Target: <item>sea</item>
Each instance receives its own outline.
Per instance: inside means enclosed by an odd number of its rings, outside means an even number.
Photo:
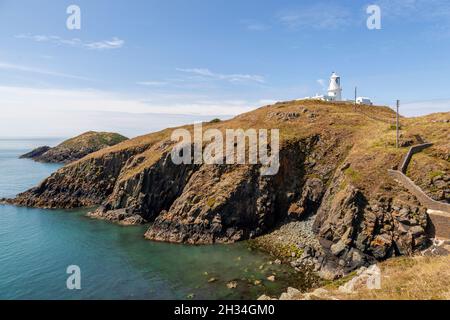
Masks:
[[[89,209],[65,210],[48,210],[0,205],[0,299],[14,300],[19,299],[45,300],[136,299],[142,300],[171,299],[205,299],[209,300],[224,299],[254,299],[263,294],[275,296],[284,291],[296,276],[290,267],[273,263],[274,258],[261,251],[254,249],[246,242],[228,245],[191,246],[153,242],[143,239],[147,226],[136,226],[126,227],[85,217]],[[61,167],[60,165],[39,163],[26,159],[19,159],[20,155],[42,145],[55,146],[64,139],[0,138],[0,197],[12,197],[36,185]],[[79,285],[74,286],[74,275],[79,279]],[[267,280],[274,274],[276,281]]]

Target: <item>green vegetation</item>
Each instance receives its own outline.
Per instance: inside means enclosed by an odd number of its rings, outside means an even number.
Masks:
[[[216,202],[216,199],[214,198],[209,198],[206,203],[210,208],[213,208]]]
[[[337,289],[352,279],[357,275],[357,271],[354,271],[345,276],[336,280],[323,280],[322,284],[324,287],[324,288],[328,290]]]
[[[346,169],[345,172],[347,176],[351,179],[351,181],[355,183],[360,181],[361,179],[361,174],[350,167],[351,168]]]
[[[266,251],[271,253],[275,257],[285,260],[289,260],[301,257],[304,251],[305,250],[301,249],[296,245],[292,243],[275,245],[272,243],[265,242],[263,238],[259,237],[261,238],[252,239],[248,241],[249,247],[252,249],[262,249]]]
[[[439,171],[440,170],[436,171],[433,171],[428,174],[429,178],[432,179],[436,177],[441,176],[445,174],[443,171]]]

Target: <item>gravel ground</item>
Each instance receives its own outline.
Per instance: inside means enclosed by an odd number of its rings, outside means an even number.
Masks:
[[[277,228],[268,234],[251,241],[256,246],[270,253],[281,260],[288,261],[298,258],[302,255],[305,247],[311,247],[320,250],[320,245],[316,237],[312,231],[312,226],[316,217],[312,216],[305,220],[292,222],[283,225]]]

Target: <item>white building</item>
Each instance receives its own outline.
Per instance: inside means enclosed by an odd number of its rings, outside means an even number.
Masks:
[[[329,85],[327,93],[327,95],[322,95],[316,94],[315,96],[311,97],[306,97],[305,99],[319,100],[326,101],[342,101],[341,77],[339,76],[334,72],[333,72],[330,78]]]
[[[330,77],[330,81],[328,89],[328,94],[326,97],[328,101],[342,101],[342,97],[341,78],[334,71]]]
[[[356,100],[356,104],[361,105],[373,105],[373,104],[370,98],[364,97],[358,97]]]
[[[308,99],[314,100],[331,101],[343,101],[342,96],[341,78],[337,73],[333,72],[330,78],[327,93],[326,95],[321,95],[317,94],[314,96],[301,99],[299,100]],[[352,102],[361,105],[373,105],[372,100],[366,97],[359,97],[355,100],[347,100],[348,102]]]

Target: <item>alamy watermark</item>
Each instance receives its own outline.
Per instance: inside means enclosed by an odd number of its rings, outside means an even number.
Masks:
[[[367,28],[370,30],[380,30],[381,28],[381,10],[380,6],[376,5],[369,5],[366,10],[366,13],[370,15],[369,16],[366,22]]]
[[[226,164],[230,165],[237,164],[242,164],[261,165],[261,175],[268,176],[277,174],[280,166],[279,157],[280,138],[278,129],[273,129],[269,130],[265,129],[250,129],[246,130],[240,129],[225,129],[225,136],[223,132],[217,129],[207,129],[204,133],[202,123],[194,124],[193,133],[193,137],[190,130],[184,129],[177,129],[172,132],[171,140],[179,143],[172,150],[171,157],[174,164],[178,165],[185,164],[206,164],[213,165]]]
[[[363,267],[357,271],[357,275],[343,285],[338,288],[340,292],[348,294],[352,294],[357,292],[362,289],[375,290],[379,290],[383,287],[381,282],[382,280],[381,269],[377,265],[373,265],[367,268]]]
[[[67,29],[72,30],[80,30],[81,28],[81,8],[77,5],[71,5],[67,7],[66,12],[69,15],[66,21],[66,25]]]
[[[381,289],[381,270],[377,265],[373,265],[375,266],[370,267],[367,272],[368,276],[366,282],[367,289],[372,290],[377,290]]]
[[[369,16],[366,21],[366,25],[369,30],[381,30],[381,10],[380,6],[375,4],[367,5],[366,12]],[[67,7],[66,12],[69,16],[67,17],[66,24],[67,29],[72,30],[81,30],[81,9],[79,5],[72,4]]]
[[[67,267],[66,272],[66,273],[70,275],[67,279],[66,281],[66,285],[67,289],[72,290],[81,290],[81,270],[79,266],[75,265],[71,265]]]

